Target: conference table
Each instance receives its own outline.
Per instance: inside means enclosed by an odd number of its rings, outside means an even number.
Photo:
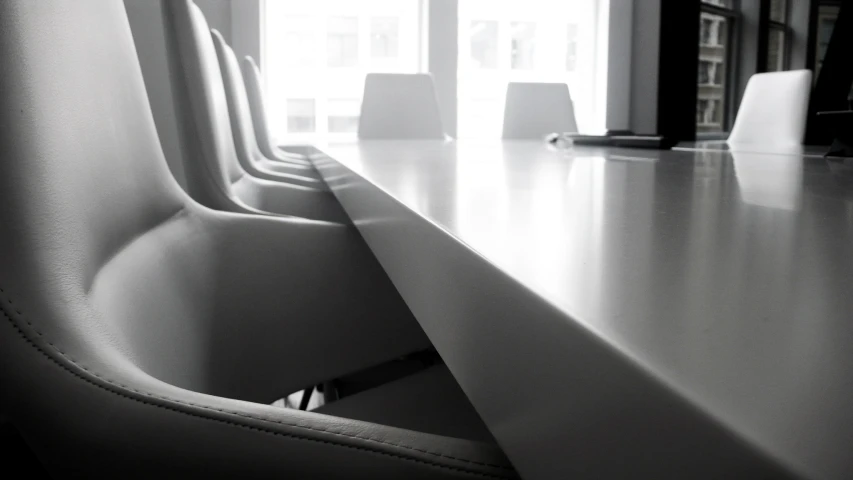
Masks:
[[[582,147],[560,149],[537,141],[388,141],[323,144],[315,163],[502,448],[525,479],[601,478],[698,479],[853,478],[853,160],[733,151],[661,151]]]

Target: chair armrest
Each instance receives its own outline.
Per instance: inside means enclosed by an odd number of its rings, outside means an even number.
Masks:
[[[350,220],[331,192],[325,189],[321,190],[279,182],[270,181],[246,176],[232,186],[237,197],[248,206],[263,212],[281,215],[286,215],[330,222],[345,223],[350,223]]]
[[[427,434],[347,419],[200,394],[165,384],[115,358],[107,365],[90,359],[86,364],[59,351],[15,317],[0,316],[0,371],[22,388],[4,391],[2,396],[26,430],[22,432],[51,473],[93,478],[127,478],[198,477],[259,479],[281,477],[339,480],[356,478],[444,480],[473,479],[518,479],[510,463],[496,445]],[[65,402],[42,401],[61,393]]]

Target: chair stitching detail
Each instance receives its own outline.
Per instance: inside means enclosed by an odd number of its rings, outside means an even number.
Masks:
[[[456,461],[510,471],[515,471],[510,467],[465,459],[371,438],[289,423],[277,420],[262,418],[238,412],[207,406],[163,396],[137,389],[109,379],[88,369],[76,361],[54,344],[20,312],[16,310],[25,323],[54,350],[63,358],[78,368],[106,383],[135,393],[141,396],[191,407],[231,415],[262,422],[276,424],[287,427],[312,431],[387,445]],[[324,443],[386,455],[415,462],[491,478],[508,478],[481,472],[473,472],[459,468],[412,458],[396,454],[355,446],[265,429],[212,417],[207,417],[136,398],[110,389],[91,380],[64,365],[46,352],[30,338],[26,334],[8,313],[0,303],[0,310],[22,337],[47,358],[68,372],[89,383],[108,392],[137,402],[191,416],[282,436]],[[1,288],[0,293],[6,293]]]

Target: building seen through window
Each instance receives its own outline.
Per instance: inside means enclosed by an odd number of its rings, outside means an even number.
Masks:
[[[472,21],[470,25],[469,38],[470,36],[471,60],[472,64],[481,69],[486,68],[497,68],[498,32],[498,22],[494,21]]]
[[[315,37],[316,37],[310,17],[293,15],[283,24],[284,36],[284,40],[281,45],[282,59],[288,67],[309,67],[313,65],[314,61],[313,51],[309,48],[305,48],[306,45],[314,45],[316,42]]]
[[[359,22],[357,17],[335,17],[328,17],[328,37],[327,41],[328,63],[328,67],[352,67],[358,64],[359,58],[359,34]]]
[[[729,9],[732,5],[731,0],[702,0],[702,7],[699,20],[699,54],[697,82],[698,86],[696,110],[697,133],[706,133],[723,132],[726,128],[726,104],[728,92],[728,68],[731,56],[731,34],[735,16],[734,12]]]
[[[510,25],[512,38],[511,65],[511,69],[534,69],[535,39],[536,41],[536,22],[512,22]]]
[[[788,4],[787,0],[769,0],[768,22],[766,71],[770,72],[775,71],[782,71],[786,69],[787,65],[789,36],[788,15]]]
[[[288,113],[287,122],[288,131],[296,133],[313,133],[316,128],[315,100],[311,99],[287,99],[287,109]]]
[[[263,60],[270,123],[277,135],[298,141],[310,141],[318,138],[352,138],[356,134],[365,74],[369,72],[417,72],[421,63],[421,13],[418,0],[277,0],[265,2],[265,56]]]
[[[276,134],[297,141],[310,141],[320,137],[334,139],[352,138],[358,128],[358,119],[365,75],[370,72],[416,73],[426,66],[423,0],[277,0],[265,2],[265,55],[263,64],[269,108],[269,121]],[[459,0],[458,23],[458,51],[445,54],[458,54],[457,87],[457,135],[461,137],[499,137],[507,84],[512,81],[568,83],[579,127],[586,131],[603,130],[606,109],[607,33],[607,1],[597,0]]]
[[[604,100],[600,100],[607,79],[598,80],[597,75],[606,75],[599,62],[606,62],[606,52],[599,51],[599,23],[602,19],[598,0],[459,0],[458,107],[458,136],[463,137],[496,138],[500,135],[507,84],[512,81],[568,83],[579,127],[583,130],[603,129]]]
[[[396,58],[398,55],[398,35],[399,19],[394,17],[376,17],[371,20],[371,56],[374,58]]]

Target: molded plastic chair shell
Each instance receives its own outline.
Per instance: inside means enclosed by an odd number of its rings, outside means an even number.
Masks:
[[[504,116],[502,138],[507,139],[541,139],[550,133],[573,133],[578,131],[574,112],[574,108],[568,86],[564,83],[540,83],[510,82],[507,89]]]
[[[446,139],[432,76],[428,74],[408,74],[370,73],[366,77],[358,131],[358,137],[363,139]]]
[[[751,77],[745,90],[734,125],[727,141],[730,145],[759,144],[771,147],[793,147],[802,145],[805,135],[809,98],[812,86],[812,72],[808,70],[787,71],[756,74]]]

